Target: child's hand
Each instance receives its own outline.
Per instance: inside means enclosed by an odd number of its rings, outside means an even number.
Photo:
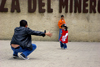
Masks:
[[[64,35],[63,38],[66,38]]]
[[[65,41],[66,37],[67,36],[63,36],[62,39],[62,41]]]
[[[50,31],[44,34],[50,37],[52,36],[52,32],[51,34]]]

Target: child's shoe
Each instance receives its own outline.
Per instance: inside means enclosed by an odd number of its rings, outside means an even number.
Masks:
[[[67,47],[63,48],[66,49],[67,49]]]

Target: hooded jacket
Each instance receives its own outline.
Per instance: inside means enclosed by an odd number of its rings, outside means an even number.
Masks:
[[[11,41],[11,44],[16,44],[20,45],[23,49],[26,48],[30,50],[32,50],[33,49],[31,39],[31,35],[43,36],[44,38],[46,31],[44,32],[36,31],[29,29],[31,28],[25,27],[16,27],[14,30],[14,34]]]
[[[68,30],[66,31],[62,29],[62,35],[60,39],[61,42],[64,43],[68,43]]]

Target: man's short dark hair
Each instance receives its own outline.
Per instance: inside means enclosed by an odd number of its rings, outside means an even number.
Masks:
[[[61,17],[64,17],[64,15],[61,15]]]
[[[24,28],[27,24],[27,21],[25,20],[21,20],[20,22],[20,26],[24,26]]]

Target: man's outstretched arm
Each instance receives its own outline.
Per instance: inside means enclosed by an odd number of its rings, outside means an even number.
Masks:
[[[44,37],[46,35],[50,37],[52,36],[52,33],[48,32],[46,34],[46,31],[42,32],[40,31],[36,31],[32,30],[29,28],[26,29],[26,30],[29,35],[33,35],[42,36]]]

